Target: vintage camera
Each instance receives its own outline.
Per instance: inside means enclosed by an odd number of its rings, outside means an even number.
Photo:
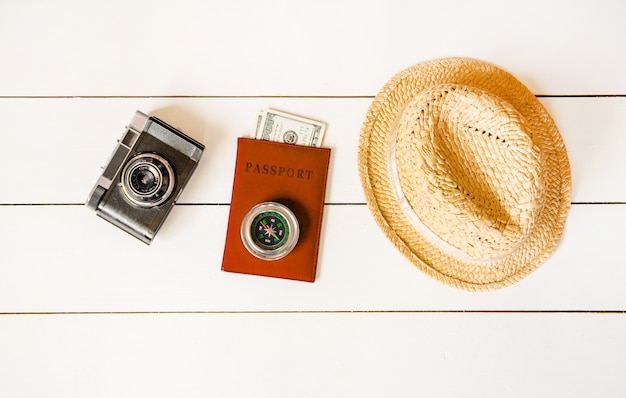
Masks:
[[[118,144],[86,202],[87,207],[96,211],[96,214],[147,244],[151,243],[195,169],[203,153],[204,146],[173,127],[158,119],[137,111]]]

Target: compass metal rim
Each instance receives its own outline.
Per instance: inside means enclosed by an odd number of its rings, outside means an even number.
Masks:
[[[288,255],[295,247],[299,238],[299,223],[294,213],[285,205],[281,203],[271,201],[269,202],[262,202],[252,207],[244,217],[241,222],[240,233],[242,241],[249,253],[260,259],[270,261],[281,259]],[[267,249],[260,247],[252,236],[251,231],[252,222],[260,215],[266,212],[275,212],[282,216],[286,222],[289,232],[285,243],[277,249]]]

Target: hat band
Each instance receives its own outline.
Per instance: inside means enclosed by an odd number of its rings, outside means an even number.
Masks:
[[[462,261],[478,263],[482,265],[505,259],[513,250],[499,256],[486,259],[473,257],[444,240],[426,226],[415,212],[405,196],[399,179],[395,143],[397,139],[398,125],[396,120],[390,134],[387,150],[387,155],[388,173],[390,180],[390,185],[398,205],[407,219],[416,230],[426,239],[446,254],[457,258]]]

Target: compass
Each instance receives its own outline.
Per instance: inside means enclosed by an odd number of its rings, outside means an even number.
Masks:
[[[299,225],[297,219],[292,211],[286,206],[280,203],[274,202],[263,202],[254,206],[243,218],[240,231],[242,240],[247,250],[256,257],[265,260],[276,260],[284,257],[290,253],[296,245],[299,237]]]

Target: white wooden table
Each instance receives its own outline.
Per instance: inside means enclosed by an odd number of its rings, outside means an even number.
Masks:
[[[531,396],[622,397],[626,395],[626,237],[626,2],[616,1],[277,1],[44,1],[1,0],[0,11],[0,397],[526,397]],[[357,171],[357,144],[362,121],[375,93],[397,72],[416,63],[445,56],[465,56],[491,62],[511,72],[538,95],[559,126],[570,156],[573,181],[573,204],[561,245],[545,264],[519,284],[489,293],[469,293],[445,286],[418,271],[388,242],[367,210]],[[220,272],[232,182],[237,137],[250,135],[257,110],[270,106],[328,122],[324,145],[332,151],[316,283],[308,283]],[[151,246],[146,246],[95,216],[82,205],[124,128],[137,109],[160,117],[206,145],[205,154],[193,178]],[[363,245],[364,235],[376,245]]]

